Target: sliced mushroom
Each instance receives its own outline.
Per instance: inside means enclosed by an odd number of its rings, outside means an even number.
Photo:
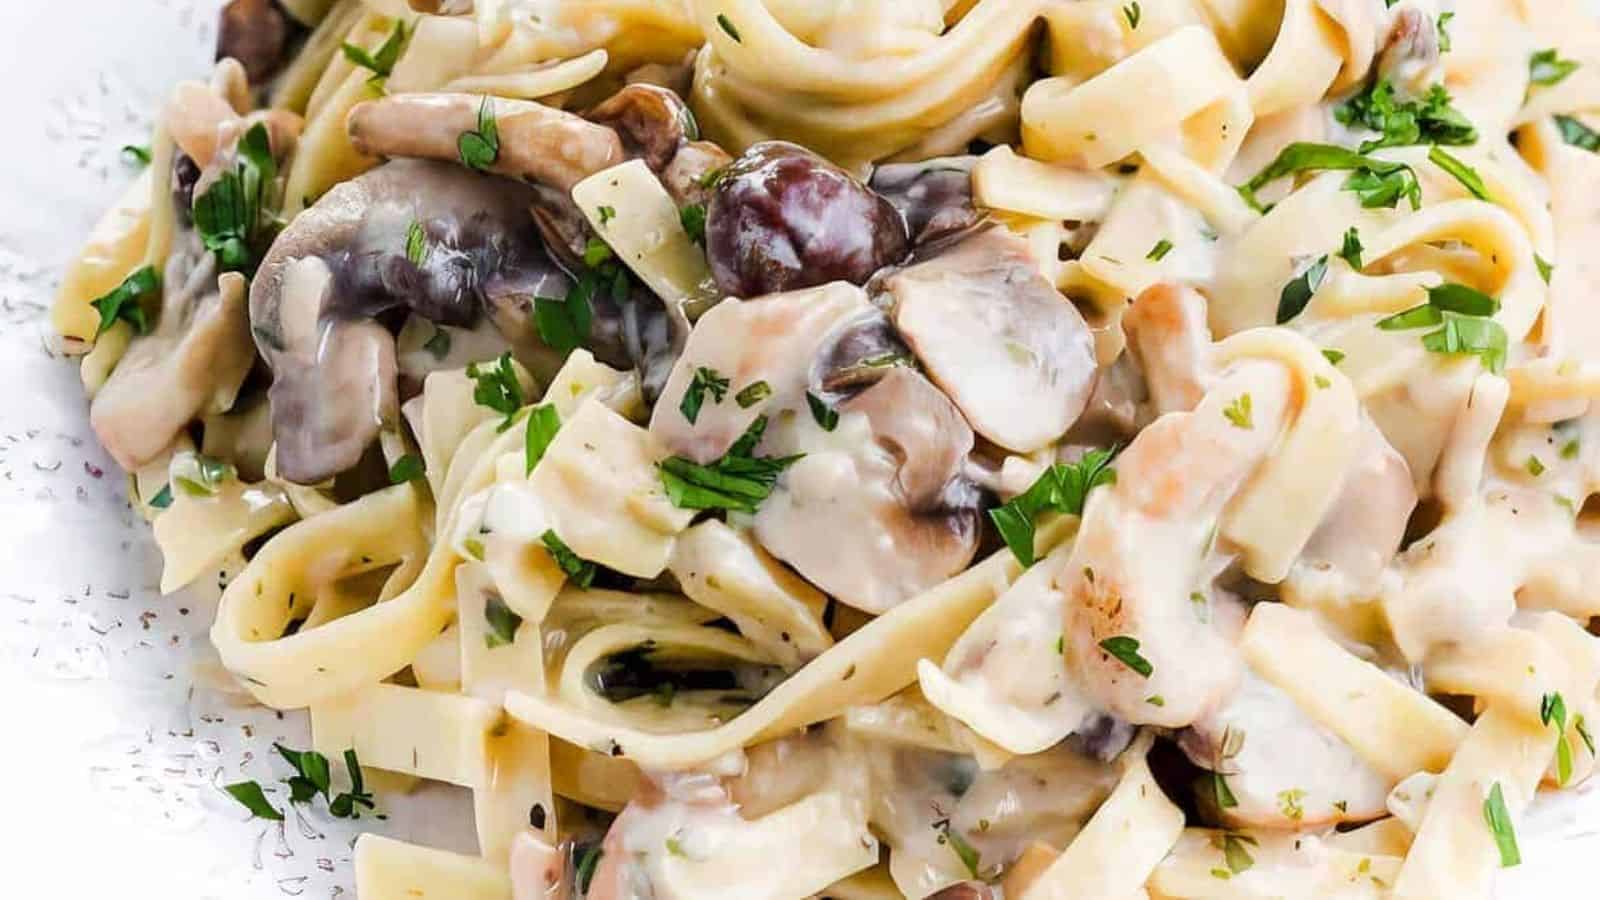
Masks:
[[[190,233],[191,246],[172,256],[166,269],[161,313],[154,333],[134,339],[110,377],[91,404],[90,422],[101,442],[123,468],[132,472],[162,454],[190,422],[202,415],[229,410],[254,361],[246,309],[246,284],[243,276],[233,272],[218,277],[214,259]]]
[[[662,183],[680,207],[695,204],[708,207],[714,186],[707,183],[715,180],[711,174],[719,172],[732,163],[732,157],[718,145],[707,141],[694,141],[683,145],[660,173]]]
[[[460,161],[459,141],[462,135],[479,131],[481,109],[487,103],[497,125],[499,154],[488,171],[526,179],[566,192],[582,179],[626,160],[622,141],[614,130],[540,103],[457,93],[417,93],[391,96],[358,104],[351,112],[346,124],[356,151],[371,156],[419,158],[446,161]]]
[[[584,115],[587,120],[615,129],[629,157],[642,158],[653,171],[662,171],[687,141],[697,140],[699,136],[692,114],[681,98],[666,88],[640,83],[626,86]]]
[[[216,60],[235,59],[243,65],[252,85],[263,85],[279,72],[288,58],[290,46],[299,29],[298,25],[288,17],[274,0],[231,0],[220,14],[216,51]]]
[[[841,413],[862,413],[865,422],[838,425],[841,446],[825,442],[791,467],[755,516],[755,535],[769,551],[808,579],[849,606],[879,614],[965,569],[977,551],[979,492],[960,472],[975,439],[954,404],[914,369],[899,367],[889,370],[882,380],[839,407]],[[800,428],[816,428],[809,418],[801,418]]]
[[[1063,436],[1084,410],[1095,383],[1097,369],[1092,336],[1080,313],[1042,275],[1025,241],[1002,227],[990,226],[926,248],[921,260],[881,278],[882,300],[891,306],[895,324],[928,373],[963,412],[975,431],[999,446],[1015,452],[1032,452]]]
[[[534,297],[564,297],[571,282],[547,257],[526,215],[532,192],[522,186],[454,166],[399,160],[340,185],[292,222],[265,258],[252,287],[251,320],[259,348],[276,376],[271,395],[280,475],[299,484],[317,483],[353,465],[384,423],[393,421],[396,398],[394,337],[374,319],[405,308],[440,323],[470,327],[487,311],[526,365],[545,376],[557,368],[561,357],[538,341],[527,316]],[[420,265],[407,256],[414,224],[424,238]]]
[[[1201,787],[1201,805],[1228,825],[1289,829],[1325,827],[1340,823],[1368,821],[1386,814],[1385,802],[1392,783],[1364,762],[1345,741],[1308,717],[1288,694],[1248,671],[1235,694],[1221,707],[1180,734],[1179,745],[1196,765],[1214,774]],[[1233,803],[1217,803],[1217,797],[1225,797]]]
[[[1389,32],[1384,39],[1377,66],[1380,76],[1388,78],[1401,85],[1412,86],[1439,61],[1440,51],[1437,29],[1431,16],[1412,6],[1404,6],[1394,14]]]
[[[913,241],[918,244],[960,231],[976,224],[981,217],[974,206],[971,173],[979,160],[976,156],[938,158],[915,163],[898,163],[881,166],[873,174],[869,186],[889,201],[904,217]]]

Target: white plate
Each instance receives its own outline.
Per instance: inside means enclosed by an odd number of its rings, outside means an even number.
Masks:
[[[0,800],[0,897],[200,898],[353,897],[350,845],[357,828],[317,812],[280,828],[249,821],[217,785],[249,778],[273,785],[285,770],[270,748],[275,739],[303,748],[307,732],[301,717],[231,706],[224,696],[195,684],[196,663],[202,663],[211,602],[193,592],[162,599],[155,588],[160,566],[146,527],[128,507],[121,475],[92,439],[75,367],[45,350],[45,312],[59,269],[133,172],[118,159],[123,143],[145,143],[150,114],[176,81],[206,72],[218,0],[0,0],[0,81],[7,126],[0,141],[0,513]],[[1593,894],[1592,860],[1600,855],[1599,789],[1539,806],[1524,832],[1525,864],[1504,875],[1500,895],[1508,900],[1575,896],[1573,886]],[[434,787],[415,798],[380,797],[389,819],[359,825],[438,846],[471,849],[470,811],[453,790]]]

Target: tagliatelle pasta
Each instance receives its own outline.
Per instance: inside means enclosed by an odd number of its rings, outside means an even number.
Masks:
[[[365,834],[353,854],[360,898],[914,900],[1492,897],[1498,869],[1520,864],[1519,828],[1539,793],[1574,788],[1594,774],[1600,643],[1590,629],[1600,554],[1588,501],[1600,485],[1594,190],[1600,147],[1600,26],[1568,0],[903,0],[233,0],[211,79],[182,83],[157,118],[146,171],[97,226],[64,278],[51,323],[79,364],[95,428],[164,553],[163,592],[218,573],[224,594],[209,636],[223,664],[257,703],[310,712],[312,747],[279,751],[295,770],[287,791],[219,784],[258,817],[281,816],[284,799],[350,817],[384,807],[384,785],[443,781],[471,792],[478,853],[458,854]]]

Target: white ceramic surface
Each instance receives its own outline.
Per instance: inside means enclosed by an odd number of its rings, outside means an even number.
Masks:
[[[204,637],[213,601],[195,591],[163,599],[156,589],[160,564],[143,522],[128,508],[122,476],[92,439],[74,366],[48,352],[43,317],[60,269],[94,220],[134,172],[118,159],[120,145],[144,142],[151,112],[175,81],[206,71],[218,0],[0,0],[0,101],[8,126],[0,143],[0,805],[0,898],[354,898],[349,848],[357,827],[319,813],[293,813],[285,828],[251,821],[217,786],[250,777],[274,785],[285,772],[270,743],[306,744],[304,719],[236,705],[205,684],[209,658]],[[1524,830],[1525,865],[1504,875],[1499,895],[1510,900],[1596,896],[1592,862],[1600,853],[1599,788],[1561,802],[1541,804]],[[363,820],[359,825],[440,846],[471,849],[470,811],[456,791],[431,788],[412,798],[380,797],[388,821]]]

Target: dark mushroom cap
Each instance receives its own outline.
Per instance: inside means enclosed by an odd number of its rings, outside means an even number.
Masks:
[[[299,28],[273,0],[231,0],[220,14],[216,53],[216,60],[232,58],[243,64],[251,85],[263,85],[281,70],[288,57],[289,45]]]

